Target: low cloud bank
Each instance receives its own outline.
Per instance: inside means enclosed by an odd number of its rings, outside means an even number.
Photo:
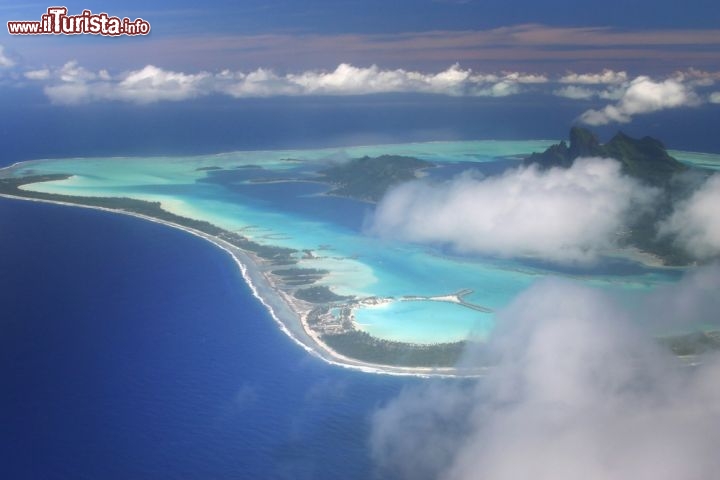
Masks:
[[[537,283],[498,315],[499,328],[489,343],[498,364],[487,377],[464,381],[436,381],[405,391],[375,413],[372,423],[371,445],[374,459],[381,474],[416,479],[453,479],[514,480],[518,479],[557,480],[661,480],[714,478],[720,468],[720,458],[715,451],[720,437],[720,358],[708,356],[698,368],[681,367],[677,360],[636,326],[630,309],[608,294],[564,281],[550,279]],[[689,292],[701,288],[697,277],[681,282],[678,293],[664,292],[663,301],[678,308]],[[720,282],[720,270],[716,265],[701,274]],[[639,300],[647,306],[660,307],[657,295]],[[672,309],[660,314],[666,317],[677,312]],[[710,320],[717,324],[715,313]]]
[[[192,73],[170,71],[150,64],[140,69],[111,74],[107,70],[91,71],[71,61],[58,68],[25,69],[21,76],[27,80],[42,83],[46,96],[55,104],[74,105],[100,101],[118,101],[144,104],[165,101],[182,101],[209,95],[225,95],[236,98],[284,96],[329,95],[337,96],[388,93],[416,93],[454,96],[503,97],[526,93],[549,94],[582,101],[603,100],[614,102],[601,108],[586,110],[579,119],[590,125],[630,122],[633,116],[673,108],[679,108],[717,102],[717,93],[711,90],[720,78],[720,73],[690,69],[662,79],[639,76],[631,79],[626,72],[606,69],[596,73],[568,73],[553,78],[543,73],[527,73],[512,71],[497,73],[479,73],[455,64],[441,72],[424,72],[401,69],[383,69],[375,65],[364,68],[341,62],[334,70],[309,70],[296,73],[279,74],[270,69],[260,68],[250,72],[234,71],[227,69],[217,72],[204,71]],[[17,67],[16,63],[6,55],[0,45],[0,67]]]
[[[535,166],[516,168],[496,177],[480,178],[466,173],[446,183],[431,183],[420,180],[403,184],[388,192],[378,205],[367,229],[372,234],[415,242],[447,245],[459,252],[498,255],[507,257],[531,256],[564,263],[591,262],[604,250],[613,247],[618,234],[632,217],[649,206],[657,194],[656,190],[641,185],[633,179],[622,174],[620,164],[611,159],[583,158],[575,161],[571,168],[542,171]]]
[[[263,67],[250,72],[227,69],[189,73],[168,70],[151,64],[139,69],[112,73],[104,69],[94,71],[84,68],[76,61],[70,61],[61,66],[31,66],[17,60],[0,44],[0,78],[6,78],[15,83],[37,82],[53,104],[77,105],[101,101],[116,101],[140,104],[168,101],[184,101],[210,95],[224,95],[235,98],[286,96],[329,95],[334,96],[391,93],[413,93],[455,96],[506,97],[521,94],[553,95],[583,102],[608,102],[587,110],[579,116],[579,121],[592,125],[630,122],[634,116],[670,109],[720,103],[720,94],[715,86],[720,80],[720,72],[703,71],[692,68],[653,78],[644,75],[632,77],[625,71],[605,69],[595,72],[567,72],[561,75],[549,75],[545,72],[504,71],[492,73],[477,72],[456,63],[441,72],[427,72],[397,68],[381,68],[374,64],[364,67],[342,62],[333,70],[320,69],[281,73]],[[578,34],[578,30],[554,32],[562,36]],[[515,40],[528,33],[524,28],[512,35]],[[501,29],[496,32],[506,37],[511,30]],[[685,43],[690,32],[684,32],[679,37]],[[592,36],[598,32],[584,32]]]
[[[508,72],[500,74],[478,74],[455,65],[440,73],[425,73],[400,69],[383,70],[375,65],[365,68],[342,63],[334,71],[308,71],[296,74],[279,75],[268,69],[260,69],[247,73],[224,70],[218,73],[202,72],[192,74],[169,71],[152,65],[111,77],[106,71],[92,72],[72,61],[53,71],[46,69],[25,72],[26,79],[48,81],[44,91],[52,102],[59,104],[77,104],[100,100],[123,101],[143,104],[161,101],[179,101],[212,94],[222,94],[237,98],[253,97],[320,95],[355,95],[379,93],[429,93],[456,96],[488,96],[499,97],[520,93],[525,85],[545,83],[549,80],[543,75]]]

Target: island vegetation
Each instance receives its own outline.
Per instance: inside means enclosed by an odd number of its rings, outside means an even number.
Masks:
[[[299,299],[308,302],[316,304],[323,304],[348,300],[352,299],[352,296],[344,296],[334,293],[328,286],[321,285],[310,287],[302,288],[295,291],[294,296]]]
[[[673,351],[673,353],[679,356],[701,355],[708,352],[720,350],[720,331],[699,331],[690,333],[664,337],[660,339],[660,343]]]
[[[399,183],[417,178],[419,171],[434,166],[432,163],[412,157],[393,155],[383,155],[378,157],[362,157],[320,171],[320,180],[331,184],[333,188],[327,194],[349,197],[363,201],[378,202],[390,187]]]
[[[662,187],[668,185],[673,176],[687,170],[687,166],[670,156],[662,143],[658,140],[648,136],[638,139],[630,137],[622,132],[618,132],[611,140],[604,144],[600,143],[597,136],[590,131],[580,127],[574,127],[570,130],[569,139],[569,145],[564,141],[550,147],[542,153],[533,153],[524,160],[525,166],[534,164],[544,168],[556,167],[569,168],[575,159],[582,157],[594,157],[611,158],[620,162],[624,173],[651,185]]]
[[[420,367],[451,367],[457,364],[466,346],[466,342],[442,343],[427,345],[392,341],[376,338],[365,332],[355,330],[342,333],[323,335],[322,339],[334,350],[351,358],[375,364]]]
[[[271,273],[280,278],[284,285],[289,286],[295,286],[308,285],[314,283],[330,273],[328,270],[320,269],[294,268],[287,268],[272,270]]]

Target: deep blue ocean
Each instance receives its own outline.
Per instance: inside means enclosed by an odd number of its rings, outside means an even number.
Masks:
[[[422,380],[359,373],[327,365],[312,357],[286,337],[252,295],[229,256],[203,240],[163,226],[128,217],[89,210],[0,199],[0,303],[3,307],[0,326],[0,477],[10,479],[119,479],[368,478],[374,475],[368,447],[369,419],[374,409],[398,393],[402,387]]]
[[[235,265],[223,251],[184,232],[129,217],[83,209],[0,199],[0,479],[94,479],[363,479],[375,476],[368,446],[369,420],[374,410],[406,387],[424,380],[365,374],[323,364],[286,338],[248,289]],[[78,107],[51,107],[42,95],[20,90],[2,99],[3,118],[0,122],[1,166],[23,160],[51,157],[213,153],[241,149],[264,149],[460,139],[563,139],[575,117],[591,105],[552,99],[539,103],[523,96],[510,100],[400,96],[230,101],[223,99],[144,106],[101,104]],[[631,135],[653,135],[675,149],[720,152],[720,140],[710,126],[716,125],[715,110],[702,108],[639,118],[624,129]],[[618,127],[600,129],[603,141]]]

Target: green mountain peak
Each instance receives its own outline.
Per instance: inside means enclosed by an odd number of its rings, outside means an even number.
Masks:
[[[545,152],[532,154],[524,160],[525,165],[537,165],[543,168],[559,167],[564,168],[569,168],[577,157],[596,157],[611,158],[620,162],[624,173],[653,185],[665,185],[675,173],[684,171],[687,167],[668,154],[663,142],[648,136],[638,139],[633,138],[620,131],[607,143],[601,144],[596,135],[587,129],[575,126],[571,128],[569,138],[569,146],[563,141],[548,148]]]

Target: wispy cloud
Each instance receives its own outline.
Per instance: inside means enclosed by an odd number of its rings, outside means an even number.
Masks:
[[[605,69],[597,73],[581,73],[569,72],[562,76],[556,81],[563,85],[553,91],[554,95],[571,99],[586,100],[597,98],[609,100],[616,100],[620,98],[629,84],[628,75],[625,71],[614,71],[609,69]]]
[[[585,73],[581,74],[575,73],[569,73],[563,76],[559,80],[560,83],[564,83],[588,85],[609,84],[618,84],[627,82],[628,76],[626,72],[622,71],[617,72],[609,69],[606,69],[599,73]]]
[[[646,76],[640,76],[633,80],[624,91],[616,104],[608,105],[599,110],[590,109],[581,115],[580,120],[588,125],[602,125],[610,123],[628,123],[634,115],[643,114],[674,108],[696,106],[702,103],[700,97],[694,92],[690,86],[676,79],[672,78],[657,82]]]
[[[590,86],[580,85],[566,85],[556,89],[552,93],[557,96],[577,100],[588,100],[597,98],[607,100],[616,100],[621,99],[628,85],[613,86],[600,89],[589,87]]]
[[[653,199],[656,192],[621,174],[619,163],[609,159],[587,158],[578,160],[568,169],[552,169],[542,172],[534,166],[513,169],[498,177],[478,178],[464,174],[447,183],[434,184],[420,180],[403,184],[388,193],[379,204],[368,228],[371,233],[421,243],[446,244],[461,252],[499,255],[508,257],[529,256],[560,262],[591,262],[602,251],[612,247],[619,231],[623,228],[632,212],[642,211]]]
[[[669,218],[661,223],[659,230],[661,235],[670,235],[674,237],[677,244],[689,254],[698,259],[704,259],[716,257],[720,254],[720,196],[720,174],[714,174],[687,199],[679,204]]]
[[[24,73],[24,77],[30,80],[46,80],[50,78],[51,73],[49,69],[45,68],[43,69],[31,70]]]
[[[604,292],[553,279],[538,283],[498,314],[498,328],[484,352],[497,361],[488,376],[471,382],[436,382],[408,389],[374,414],[371,440],[375,461],[383,474],[416,480],[429,478],[503,480],[529,478],[544,480],[702,479],[714,477],[720,466],[715,447],[720,440],[720,389],[716,380],[720,374],[720,358],[708,356],[698,368],[682,368],[670,352],[660,348],[647,333],[636,327],[631,308]],[[686,277],[675,290],[665,291],[662,298],[665,308],[686,301],[688,290],[703,290],[702,283]],[[716,310],[707,308],[689,311],[713,314],[692,318],[696,325],[708,321],[717,326]],[[704,280],[720,281],[720,267],[703,270]],[[640,305],[660,307],[655,296],[633,299]],[[667,308],[659,314],[666,316],[684,309]],[[469,351],[467,363],[476,362],[476,351]],[[711,299],[711,306],[718,306],[712,295],[690,297]]]
[[[16,62],[8,56],[5,50],[4,46],[0,45],[0,68],[7,68],[15,66]]]

